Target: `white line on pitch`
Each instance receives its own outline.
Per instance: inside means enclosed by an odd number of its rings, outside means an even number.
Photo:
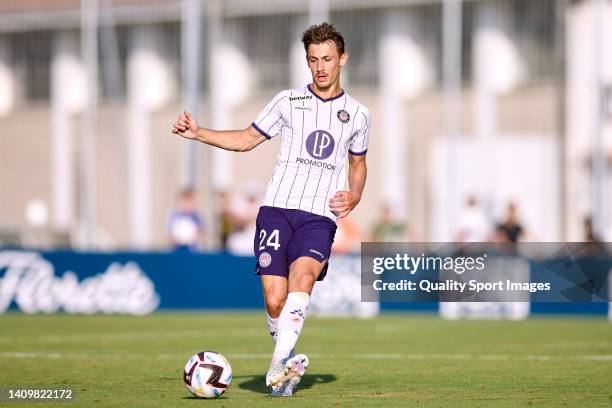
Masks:
[[[546,361],[557,360],[576,360],[592,362],[612,362],[612,355],[581,355],[567,356],[559,355],[555,356],[547,355],[527,355],[489,354],[395,354],[391,353],[363,354],[358,353],[349,355],[333,354],[322,354],[310,353],[309,356],[314,359],[324,358],[331,359],[378,360],[479,360],[487,361],[512,360]],[[131,359],[138,359],[156,357],[160,359],[178,359],[185,356],[181,353],[160,353],[156,354],[140,353],[86,353],[42,352],[26,352],[0,352],[0,358],[9,358],[26,359],[41,358],[56,359],[65,358],[86,359],[95,358],[103,360],[112,358]],[[271,353],[229,353],[225,355],[231,360],[245,360],[270,359]]]

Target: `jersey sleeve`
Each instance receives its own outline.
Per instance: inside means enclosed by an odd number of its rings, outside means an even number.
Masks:
[[[367,109],[363,108],[363,110],[358,113],[358,117],[356,119],[358,127],[356,132],[353,136],[352,140],[349,147],[349,152],[354,155],[365,155],[368,149],[369,137],[369,133],[371,125],[371,117],[370,113]]]
[[[288,95],[287,91],[282,91],[275,96],[272,100],[259,114],[252,125],[256,130],[268,139],[270,139],[279,134],[283,126],[282,113],[282,107],[284,103],[286,103],[288,99]]]

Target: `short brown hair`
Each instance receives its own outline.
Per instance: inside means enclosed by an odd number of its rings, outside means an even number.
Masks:
[[[339,53],[341,56],[345,51],[345,43],[342,35],[333,25],[326,22],[324,22],[319,25],[311,25],[303,34],[302,41],[307,52],[310,45],[324,43],[330,41],[334,42]]]

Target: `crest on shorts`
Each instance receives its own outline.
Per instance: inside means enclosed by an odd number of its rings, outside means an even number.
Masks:
[[[350,116],[348,112],[346,110],[342,109],[337,112],[337,117],[342,123],[346,123],[350,120]]]
[[[259,256],[259,261],[258,259],[259,266],[263,268],[267,267],[271,264],[272,260],[272,259],[271,255],[267,252],[262,252]]]

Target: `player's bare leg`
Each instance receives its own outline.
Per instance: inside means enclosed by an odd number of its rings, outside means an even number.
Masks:
[[[325,266],[326,262],[321,262],[310,257],[301,257],[297,259],[290,265],[288,283],[288,289],[289,293],[294,292],[305,292],[310,295],[314,286],[314,284]]]
[[[288,282],[285,277],[270,275],[261,275],[262,279],[262,284],[264,296],[266,320],[268,325],[268,329],[273,342],[275,345],[278,337],[278,322],[280,314],[287,298],[288,290]],[[294,350],[291,350],[289,357],[292,358],[295,354]]]
[[[315,282],[325,264],[309,257],[300,257],[290,265],[288,283],[288,293],[286,302],[280,314],[278,324],[279,328],[277,341],[270,369],[266,378],[267,385],[273,386],[272,395],[281,396],[289,396],[293,394],[293,389],[299,382],[309,364],[308,358],[303,353],[291,358],[289,353],[293,350],[301,332],[310,296]]]
[[[263,288],[266,313],[272,318],[276,319],[279,317],[287,298],[288,290],[288,281],[285,277],[272,275],[261,275],[262,286]]]

